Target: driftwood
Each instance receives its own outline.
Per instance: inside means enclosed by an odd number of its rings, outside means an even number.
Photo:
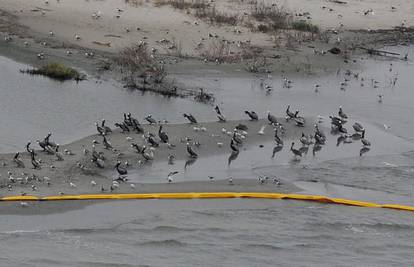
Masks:
[[[92,43],[97,45],[111,47],[111,43],[109,42],[105,42],[93,41]]]
[[[346,1],[334,0],[329,0],[329,2],[340,4],[347,4],[347,2]]]
[[[358,47],[361,49],[366,50],[368,54],[375,55],[389,55],[400,56],[401,54],[393,52],[386,51],[382,50],[372,49],[373,48]]]

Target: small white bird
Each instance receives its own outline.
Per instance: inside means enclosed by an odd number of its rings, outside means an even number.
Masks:
[[[20,206],[23,207],[27,207],[28,205],[28,203],[26,202],[20,202]]]
[[[220,147],[224,146],[223,145],[223,143],[221,142],[217,142],[217,146]]]
[[[75,184],[71,182],[70,181],[70,185],[72,188],[76,188],[76,184]]]
[[[132,141],[133,139],[134,138],[127,136],[129,137],[126,137],[127,142],[128,141]]]
[[[135,184],[132,184],[131,182],[130,187],[133,189],[135,189]]]
[[[263,125],[258,132],[259,135],[264,135],[265,134],[264,131],[266,127],[266,125]]]
[[[92,180],[91,183],[90,181],[91,186],[96,186],[98,184],[96,182]]]

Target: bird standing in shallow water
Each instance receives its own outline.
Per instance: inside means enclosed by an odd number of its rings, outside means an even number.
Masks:
[[[361,141],[364,147],[368,147],[372,145],[371,144],[366,138],[365,140],[365,130],[362,132]]]
[[[290,149],[296,158],[298,157],[302,157],[302,152],[294,148],[295,143],[293,142],[292,141],[291,149]]]

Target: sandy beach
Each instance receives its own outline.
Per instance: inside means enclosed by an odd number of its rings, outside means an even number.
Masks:
[[[361,46],[378,47],[398,40],[392,28],[404,26],[408,29],[414,25],[414,19],[412,15],[413,4],[409,0],[392,5],[386,1],[326,1],[318,0],[306,1],[260,2],[226,1],[214,2],[214,6],[220,13],[237,16],[240,22],[235,25],[215,24],[196,17],[193,9],[178,9],[168,5],[166,1],[136,1],[126,2],[119,0],[114,2],[84,1],[46,1],[38,0],[29,2],[1,0],[1,24],[3,37],[8,35],[17,37],[11,48],[6,46],[3,53],[12,55],[20,61],[36,65],[58,60],[85,70],[92,75],[101,67],[102,63],[112,59],[121,49],[141,41],[146,42],[157,60],[168,66],[169,72],[190,71],[197,68],[220,69],[227,71],[244,70],[257,59],[238,60],[255,51],[259,51],[259,56],[266,58],[265,70],[283,72],[322,73],[336,71],[337,68],[358,67],[358,61],[344,63],[343,59],[347,53],[358,53],[355,48]],[[325,37],[308,38],[306,34],[299,32],[291,34],[282,30],[275,33],[263,33],[252,29],[248,26],[260,24],[251,14],[256,6],[262,4],[269,8],[272,4],[292,15],[294,20],[304,20],[318,26]],[[225,57],[238,59],[229,68],[226,64],[219,66],[203,62],[206,53],[211,54],[221,46],[220,42],[226,42]],[[343,49],[345,54],[341,56],[324,53],[330,49],[337,46]],[[39,61],[33,54],[45,53],[45,61]],[[85,58],[84,53],[95,51],[96,58]],[[385,33],[381,30],[392,30]],[[290,44],[292,37],[294,41]]]

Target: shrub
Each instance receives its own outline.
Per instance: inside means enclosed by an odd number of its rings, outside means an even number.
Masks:
[[[85,77],[76,70],[72,68],[68,67],[61,63],[49,63],[37,69],[20,70],[22,72],[34,75],[43,75],[54,79],[61,80],[61,81],[74,79],[75,80],[83,80]]]
[[[304,20],[298,20],[300,21],[296,21],[292,22],[292,29],[300,31],[310,32],[313,33],[317,33],[319,32],[319,28],[318,26]]]

